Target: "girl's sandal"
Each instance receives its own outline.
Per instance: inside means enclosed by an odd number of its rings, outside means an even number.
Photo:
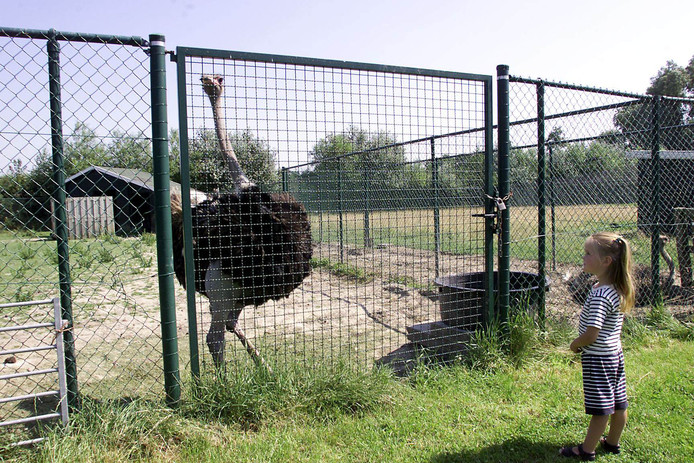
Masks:
[[[601,446],[603,450],[609,453],[615,454],[619,454],[621,452],[621,448],[620,445],[614,445],[610,444],[606,441],[606,437],[602,437],[600,441]]]
[[[561,456],[579,458],[583,461],[594,461],[596,456],[596,452],[585,452],[582,447],[582,443],[577,446],[578,453],[575,453],[573,450],[574,447],[562,447],[559,453]]]

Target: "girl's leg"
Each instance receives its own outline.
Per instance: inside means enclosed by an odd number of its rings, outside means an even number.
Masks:
[[[584,442],[582,447],[585,452],[594,452],[600,439],[602,436],[607,426],[610,416],[611,415],[593,415],[590,422]]]
[[[620,440],[621,436],[626,424],[627,420],[627,409],[621,410],[616,410],[610,419],[609,433],[606,439],[607,443],[615,446],[619,445]]]

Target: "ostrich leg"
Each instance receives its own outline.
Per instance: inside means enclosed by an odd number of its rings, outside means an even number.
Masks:
[[[235,306],[236,294],[236,290],[231,279],[222,272],[220,261],[212,261],[205,275],[205,287],[208,297],[210,305],[211,318],[212,318],[206,341],[216,367],[221,367],[224,363],[225,333],[225,326],[230,312],[229,308]]]
[[[223,272],[219,261],[213,261],[206,273],[205,285],[209,300],[212,319],[206,340],[216,368],[224,365],[225,328],[236,335],[257,366],[264,366],[269,372],[273,372],[259,352],[238,326],[238,319],[242,311],[241,307],[235,307],[238,288],[234,285],[230,277]],[[231,311],[229,307],[234,307]]]

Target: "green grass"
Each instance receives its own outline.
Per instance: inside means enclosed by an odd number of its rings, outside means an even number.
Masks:
[[[57,243],[51,240],[3,232],[0,236],[0,300],[18,302],[55,296],[59,282]],[[94,239],[69,240],[70,273],[72,282],[76,284],[94,284],[99,285],[112,280],[114,273],[126,280],[132,275],[138,275],[152,268],[156,252],[154,235],[146,234],[140,237],[123,239],[110,234]]]
[[[582,205],[556,206],[554,210],[555,240],[549,235],[546,241],[546,252],[549,263],[554,255],[558,263],[579,264],[581,260],[585,238],[593,232],[601,230],[614,230],[631,240],[635,263],[648,265],[650,261],[650,237],[637,231],[637,204],[604,204],[600,205]],[[393,211],[374,211],[369,213],[370,237],[375,245],[387,244],[431,251],[435,249],[433,210],[426,209]],[[482,213],[481,208],[441,208],[440,215],[440,251],[458,255],[483,254],[484,236],[481,219],[473,218],[472,214]],[[347,212],[342,214],[342,228],[338,213],[312,214],[312,231],[314,240],[318,242],[343,242],[346,246],[364,247],[364,212]],[[514,206],[510,208],[511,218],[511,256],[519,259],[536,260],[538,255],[538,219],[537,208],[533,206]],[[552,213],[548,206],[546,216],[546,232],[552,233]],[[670,254],[676,259],[673,242],[670,246]]]
[[[352,265],[340,262],[333,262],[326,258],[311,258],[311,264],[312,268],[322,268],[326,269],[331,273],[335,275],[354,279],[360,283],[366,283],[373,280],[374,274]]]
[[[486,358],[477,355],[448,364],[421,361],[410,376],[398,380],[382,369],[360,370],[339,362],[329,365],[283,365],[271,373],[253,368],[240,374],[207,375],[195,389],[186,389],[185,400],[176,410],[151,402],[85,401],[84,411],[73,416],[70,428],[53,430],[47,442],[32,450],[11,450],[0,454],[10,461],[65,462],[109,461],[244,462],[527,462],[554,462],[559,446],[581,442],[588,420],[582,409],[580,362],[566,347],[575,332],[564,323],[548,323],[548,332],[529,334],[530,317],[518,316],[511,321],[512,343],[496,343],[491,333],[477,333],[475,345],[496,353]],[[681,339],[671,318],[657,312],[642,321],[630,319],[631,328],[624,332],[630,407],[630,420],[622,441],[623,453],[619,456],[600,454],[599,461],[640,462],[694,462],[694,371],[690,365],[694,354],[694,341]]]

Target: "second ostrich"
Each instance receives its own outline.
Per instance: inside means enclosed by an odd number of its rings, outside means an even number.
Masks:
[[[211,322],[206,341],[216,367],[224,364],[225,329],[234,332],[257,363],[262,363],[262,358],[237,325],[239,317],[244,307],[252,305],[257,306],[269,300],[277,300],[288,296],[310,273],[310,260],[312,253],[310,224],[305,208],[288,193],[266,193],[248,179],[238,161],[228,138],[222,113],[223,77],[205,75],[201,79],[204,90],[211,102],[218,141],[233,180],[233,192],[217,194],[192,207],[193,249],[195,273],[195,290],[210,299]],[[174,268],[178,280],[185,287],[185,274],[182,212],[180,202],[172,198]]]
[[[642,306],[650,304],[652,300],[652,285],[651,266],[639,265],[633,268],[633,275],[635,286],[636,306]],[[592,287],[598,281],[595,277],[582,271],[581,273],[575,276],[568,274],[565,279],[570,293],[574,301],[582,305],[585,301]],[[664,235],[660,235],[658,243],[660,254],[668,265],[669,272],[666,278],[661,276],[660,282],[660,286],[665,297],[669,295],[673,287],[674,281],[675,264],[672,258],[664,247],[670,239]]]

